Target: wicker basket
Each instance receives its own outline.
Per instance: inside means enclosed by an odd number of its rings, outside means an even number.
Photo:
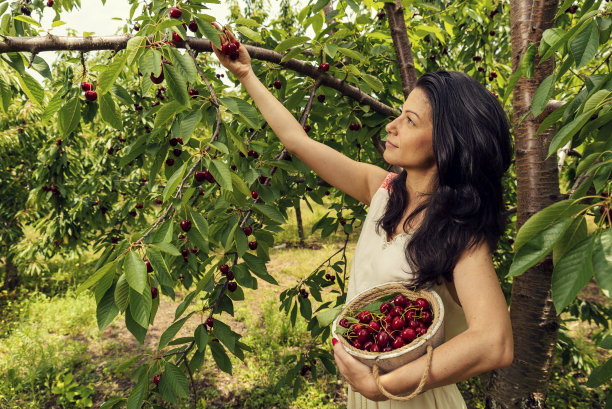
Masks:
[[[347,312],[359,310],[370,303],[390,294],[400,293],[412,300],[423,298],[429,302],[433,315],[433,320],[426,333],[403,347],[392,351],[376,353],[355,348],[342,336],[336,337],[350,355],[372,368],[376,378],[378,378],[378,372],[389,372],[422,356],[429,352],[428,364],[421,383],[424,383],[429,370],[429,363],[431,359],[431,351],[444,342],[444,306],[439,295],[434,290],[420,290],[414,291],[410,289],[410,283],[404,282],[390,282],[373,287],[360,293],[348,302],[340,314],[333,323],[332,334],[336,334],[336,329],[339,321],[346,316]],[[390,395],[386,395],[394,399],[406,400]]]

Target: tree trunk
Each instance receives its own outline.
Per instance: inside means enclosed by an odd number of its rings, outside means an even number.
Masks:
[[[5,275],[2,290],[7,290],[12,291],[18,286],[20,281],[17,268],[12,261],[12,257],[8,254],[6,255],[5,270]]]
[[[305,241],[304,232],[301,214],[300,202],[299,199],[295,207],[297,226],[300,246],[304,246],[305,245]]]
[[[510,311],[513,329],[514,349],[514,360],[511,366],[494,371],[482,377],[485,390],[487,408],[546,408],[546,390],[559,327],[557,313],[552,302],[551,293],[552,259],[548,257],[513,281]],[[538,136],[534,135],[546,113],[537,118],[530,116],[519,126],[519,121],[530,109],[532,98],[540,83],[553,72],[554,64],[552,58],[540,65],[536,55],[534,76],[529,79],[521,78],[513,91],[513,111],[517,184],[517,229],[521,227],[530,216],[559,200],[558,176],[555,157],[545,160],[549,144],[554,132],[553,127]],[[552,27],[558,4],[554,1],[512,0],[511,5],[512,53],[513,72],[517,69],[522,55],[531,42],[538,46],[544,30]]]

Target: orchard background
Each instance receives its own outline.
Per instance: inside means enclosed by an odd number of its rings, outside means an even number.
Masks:
[[[117,35],[99,36],[68,30],[69,36],[55,35],[65,13],[90,6],[78,0],[0,0],[0,211],[3,290],[0,296],[0,407],[7,407],[199,407],[344,407],[345,384],[337,376],[329,342],[331,321],[343,303],[352,254],[367,208],[321,180],[282,147],[235,78],[220,67],[211,51],[210,41],[220,47],[210,2],[194,0],[178,2],[125,0],[131,6]],[[612,5],[605,1],[495,1],[432,2],[316,1],[299,5],[284,0],[274,4],[255,0],[227,5],[227,22],[252,56],[255,73],[316,139],[354,158],[388,168],[382,159],[386,125],[422,73],[442,69],[467,72],[498,96],[512,121],[516,157],[505,181],[508,227],[493,258],[512,315],[516,359],[511,366],[459,383],[469,408],[611,408],[609,383],[612,373],[610,324],[612,279],[611,183],[612,163],[612,90],[611,57]],[[47,61],[38,54],[52,50],[56,59]]]

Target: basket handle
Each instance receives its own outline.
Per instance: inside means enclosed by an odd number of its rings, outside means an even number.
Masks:
[[[379,374],[379,369],[375,362],[373,366],[372,370],[375,381],[379,389],[387,398],[399,401],[408,401],[412,399],[422,392],[424,385],[429,373],[431,360],[433,351],[431,344],[427,343],[427,356],[426,367],[418,386],[416,390],[407,396],[397,396],[392,394],[385,390],[380,381]]]

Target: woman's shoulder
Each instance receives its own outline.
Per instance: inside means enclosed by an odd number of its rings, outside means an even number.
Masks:
[[[387,175],[383,181],[379,189],[391,190],[391,186],[390,185],[394,178],[395,179],[398,175],[399,174],[390,172]]]

